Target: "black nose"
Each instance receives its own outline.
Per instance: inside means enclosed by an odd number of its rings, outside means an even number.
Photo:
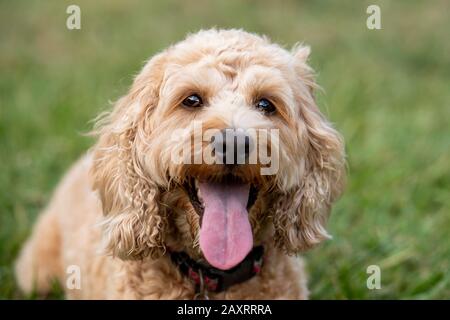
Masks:
[[[222,130],[217,134],[212,137],[212,142],[217,162],[218,163],[230,165],[239,164],[245,164],[250,154],[253,149],[253,141],[250,135],[243,129],[240,128],[236,129],[228,128]]]

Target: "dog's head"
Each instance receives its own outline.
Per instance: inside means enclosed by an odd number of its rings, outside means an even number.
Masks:
[[[320,112],[314,100],[315,83],[312,71],[306,62],[310,48],[298,46],[289,52],[261,37],[238,30],[219,31],[210,30],[200,32],[154,56],[136,78],[128,94],[119,100],[111,113],[100,121],[98,142],[94,150],[94,188],[99,191],[105,216],[103,233],[107,251],[124,259],[151,256],[156,257],[168,247],[173,250],[183,250],[195,257],[203,257],[216,268],[229,269],[242,261],[254,245],[270,241],[289,254],[308,249],[328,237],[325,227],[331,204],[342,193],[345,165],[342,139]]]

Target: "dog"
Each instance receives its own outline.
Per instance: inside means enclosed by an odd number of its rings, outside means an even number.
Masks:
[[[308,299],[308,292],[302,259],[298,255],[330,237],[325,228],[332,205],[342,193],[345,183],[345,156],[343,139],[321,112],[315,102],[316,83],[313,70],[308,66],[309,46],[297,45],[289,51],[261,36],[239,30],[210,29],[198,32],[152,57],[137,76],[127,94],[116,102],[111,112],[99,118],[94,129],[98,141],[69,171],[58,186],[48,206],[40,216],[16,263],[17,281],[23,292],[44,295],[49,292],[55,279],[60,282],[68,299]],[[199,135],[213,130],[209,138],[199,138],[201,149],[211,147],[213,163],[190,161],[200,153],[191,143]],[[266,147],[276,170],[263,174],[271,165],[256,156],[251,164],[248,158]],[[259,144],[256,132],[266,132],[266,143]]]

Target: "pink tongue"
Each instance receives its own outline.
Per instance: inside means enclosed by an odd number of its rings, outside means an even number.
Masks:
[[[207,261],[213,266],[220,269],[225,270],[229,269],[240,263],[247,255],[253,246],[253,238],[246,208],[249,194],[249,185],[236,183],[199,183],[199,189],[205,206],[200,233],[200,247]]]

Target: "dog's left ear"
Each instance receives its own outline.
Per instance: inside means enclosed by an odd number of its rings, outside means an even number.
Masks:
[[[164,237],[166,225],[166,220],[161,211],[158,202],[160,194],[158,185],[153,181],[144,168],[143,160],[138,157],[143,153],[138,149],[145,145],[148,134],[147,124],[159,101],[159,91],[162,80],[165,63],[165,52],[154,56],[135,79],[128,93],[117,101],[111,113],[99,121],[97,133],[100,137],[93,151],[94,162],[91,171],[93,179],[93,188],[99,193],[103,209],[104,217],[102,225],[104,251],[124,259],[134,259],[149,256],[158,257],[164,250]]]
[[[287,253],[292,254],[309,249],[329,237],[325,227],[330,211],[332,203],[338,198],[342,191],[345,183],[345,160],[343,139],[326,119],[315,103],[314,91],[316,87],[313,70],[306,64],[310,51],[309,47],[299,46],[293,50],[295,76],[297,80],[294,89],[297,103],[298,117],[296,132],[298,161],[297,165],[304,167],[303,174],[294,186],[284,192],[275,205],[274,221],[275,233],[275,243]]]

